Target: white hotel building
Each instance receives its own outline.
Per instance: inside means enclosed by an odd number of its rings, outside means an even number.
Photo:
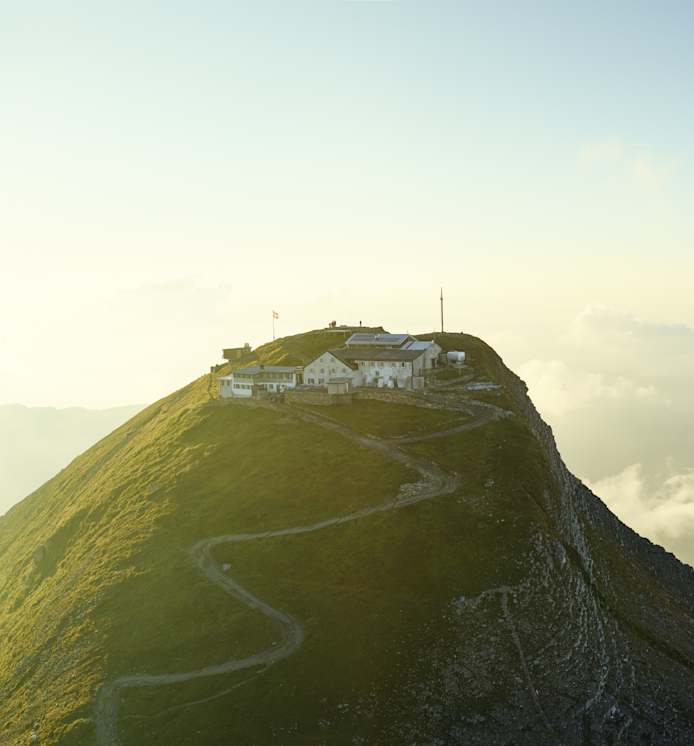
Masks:
[[[434,341],[420,341],[406,334],[380,334],[356,333],[348,339],[345,347],[324,352],[304,367],[303,385],[327,387],[331,384],[347,384],[346,389],[364,385],[393,388],[416,389],[424,386],[424,371],[436,366],[441,349]]]
[[[325,388],[331,393],[345,393],[356,387],[363,386],[408,389],[418,389],[424,387],[424,372],[438,365],[441,347],[433,341],[421,341],[407,334],[367,333],[358,332],[352,335],[342,348],[327,350],[308,363],[303,369],[291,366],[255,365],[240,369],[219,378],[220,398],[240,397],[249,399],[258,390],[279,393],[294,388],[301,383],[305,386]]]

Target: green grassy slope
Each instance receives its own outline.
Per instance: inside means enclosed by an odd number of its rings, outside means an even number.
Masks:
[[[5,688],[0,709],[7,708],[10,728],[37,717],[46,723],[42,738],[52,742],[88,716],[94,688],[103,677],[129,670],[130,665],[150,671],[165,670],[172,664],[185,668],[230,655],[229,636],[242,639],[237,650],[251,649],[275,630],[243,608],[230,610],[228,599],[217,599],[191,566],[185,550],[195,540],[219,532],[220,528],[247,530],[272,527],[355,509],[372,495],[392,495],[409,474],[402,468],[369,451],[352,453],[336,434],[316,433],[305,423],[285,421],[274,413],[246,408],[206,406],[205,381],[201,381],[151,408],[84,455],[67,470],[11,512],[0,525],[0,597],[2,604],[0,658]],[[316,468],[304,463],[307,442]],[[363,468],[355,475],[351,460],[356,454]]]
[[[384,453],[300,418],[295,410],[210,400],[210,379],[206,376],[148,408],[92,448],[0,520],[0,743],[25,744],[34,735],[40,744],[94,744],[94,700],[102,684],[124,674],[181,672],[252,654],[277,642],[277,624],[223,593],[198,572],[187,550],[201,539],[225,533],[262,532],[309,524],[396,498],[401,485],[418,481],[418,473]],[[486,399],[515,413],[477,429],[401,446],[405,453],[435,462],[460,478],[455,493],[308,534],[220,545],[213,556],[247,589],[301,621],[307,638],[297,653],[273,665],[173,685],[124,689],[118,723],[122,744],[279,744],[404,743],[407,721],[417,711],[421,728],[450,716],[437,705],[447,681],[440,658],[472,656],[479,637],[460,637],[460,600],[523,583],[539,543],[560,541],[541,497],[558,489],[540,442],[533,436],[494,351],[472,336],[432,335],[447,349],[464,348],[470,356],[469,377],[505,384],[499,392],[467,393],[455,378],[448,381],[463,399]],[[320,410],[358,433],[387,437],[435,432],[466,420],[461,412],[363,401],[351,407]],[[495,614],[489,621],[496,655],[509,662],[509,675],[490,690],[464,686],[453,692],[461,710],[493,713],[526,676],[513,643]],[[323,331],[276,341],[255,351],[258,361],[302,363],[335,341]],[[527,694],[520,707],[534,707]]]
[[[406,469],[383,456],[309,424],[269,411],[240,406],[220,407],[209,401],[209,379],[205,377],[151,406],[78,458],[66,469],[0,519],[0,717],[6,740],[21,739],[35,726],[42,743],[80,742],[91,734],[90,712],[96,687],[108,677],[135,669],[152,672],[193,667],[256,648],[276,634],[271,622],[215,593],[191,565],[185,549],[197,539],[220,532],[278,528],[349,511],[396,494],[400,484],[417,478]],[[276,341],[256,350],[258,361],[301,363],[334,342],[336,336],[319,332]],[[402,432],[445,422],[450,416],[417,410],[422,419],[417,425],[410,408],[401,408]],[[366,432],[384,405],[374,401],[362,410]],[[398,414],[393,412],[388,427],[393,435],[399,433]]]

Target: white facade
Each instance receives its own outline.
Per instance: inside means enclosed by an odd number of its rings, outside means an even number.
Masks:
[[[328,351],[322,354],[304,367],[303,376],[304,385],[327,386],[331,378],[349,378],[353,386],[361,385],[361,374],[359,370],[355,370],[346,363],[336,357],[333,353]]]
[[[219,392],[220,398],[230,398],[234,396],[233,389],[233,375],[219,377]]]
[[[394,388],[413,388],[412,378],[421,374],[423,355],[413,360],[404,361],[388,360],[356,360],[362,374],[365,385]]]
[[[272,366],[257,365],[237,370],[227,376],[219,377],[219,390],[221,398],[229,398],[233,397],[248,398],[252,397],[254,390],[263,390],[275,393],[280,393],[288,389],[296,388],[297,382],[297,373],[296,368],[287,366]]]
[[[417,341],[408,343],[402,348],[409,350],[424,350],[424,368],[429,369],[436,367],[438,363],[439,356],[443,350],[435,341],[421,341]]]
[[[423,387],[424,368],[431,367],[427,363],[437,357],[438,344],[431,348],[431,343],[426,342],[416,349],[401,349],[383,348],[379,349],[369,348],[326,351],[309,363],[304,367],[303,380],[305,385],[327,388],[329,384],[337,379],[348,379],[352,388],[364,385],[368,386],[409,389]]]

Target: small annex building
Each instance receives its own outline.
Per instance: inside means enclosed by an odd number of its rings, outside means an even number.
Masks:
[[[432,340],[428,341],[415,340],[406,343],[401,349],[408,350],[420,350],[424,351],[424,368],[429,369],[438,367],[442,350],[441,346]]]
[[[243,347],[227,348],[223,348],[222,355],[224,359],[230,362],[239,361],[251,354],[252,349],[249,343],[246,343]]]
[[[332,396],[350,394],[352,390],[352,379],[348,378],[332,378],[327,385],[328,393]]]
[[[280,393],[289,389],[295,388],[298,382],[299,374],[295,366],[282,366],[258,364],[233,371],[230,375],[219,377],[220,398],[238,397],[247,398],[253,397],[254,392],[261,391]]]

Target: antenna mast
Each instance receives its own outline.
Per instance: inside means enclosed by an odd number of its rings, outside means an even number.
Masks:
[[[444,330],[444,302],[443,291],[441,287],[440,302],[441,325],[441,331],[443,334]]]

